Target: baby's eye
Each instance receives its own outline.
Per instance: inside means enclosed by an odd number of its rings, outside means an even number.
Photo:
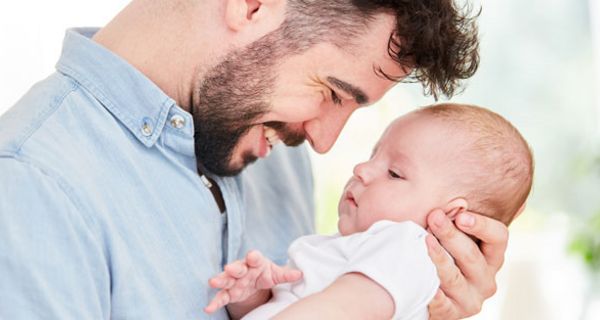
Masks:
[[[388,173],[391,178],[398,179],[405,179],[401,174],[397,173],[392,170],[388,170]]]

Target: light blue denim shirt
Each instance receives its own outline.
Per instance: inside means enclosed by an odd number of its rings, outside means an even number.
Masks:
[[[221,215],[209,190],[203,185],[196,172],[192,118],[148,79],[123,60],[89,39],[96,29],[68,30],[56,73],[37,84],[13,107],[0,118],[0,319],[227,319],[224,310],[210,317],[201,311],[214,293],[207,285],[208,278],[220,272],[224,262],[238,258],[251,248],[259,248],[276,261],[284,262],[287,245],[296,237],[313,231],[312,177],[305,148],[277,148],[269,159],[260,161],[235,178],[216,178],[225,198],[228,211]]]

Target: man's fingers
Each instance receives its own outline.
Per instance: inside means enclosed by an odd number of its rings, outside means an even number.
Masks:
[[[432,235],[428,235],[426,239],[429,254],[436,267],[440,281],[440,290],[444,292],[436,294],[443,295],[444,299],[438,297],[435,307],[441,309],[440,314],[444,314],[447,316],[440,316],[439,319],[457,319],[479,313],[483,300],[480,293],[474,289],[452,260]],[[449,316],[455,314],[459,316]]]
[[[468,291],[468,283],[452,259],[448,255],[432,235],[427,235],[426,241],[430,257],[435,265],[440,279],[440,286],[445,293],[451,297],[456,293]]]
[[[456,265],[458,266],[466,278],[475,282],[479,283],[481,279],[489,279],[488,264],[483,254],[475,242],[465,234],[455,227],[454,223],[447,218],[443,211],[439,210],[434,210],[429,214],[427,218],[430,230],[439,241],[443,247],[455,260]],[[450,293],[445,291],[447,295]]]
[[[436,265],[441,282],[441,290],[453,305],[459,317],[472,316],[480,311],[483,300],[494,294],[496,290],[495,275],[503,262],[508,235],[507,228],[500,222],[472,212],[462,213],[457,216],[455,221],[456,225],[449,220],[441,210],[434,210],[427,218],[429,228],[446,251],[454,258],[456,266],[449,266],[439,253],[442,249],[435,246],[436,242],[427,237],[427,242],[432,259]],[[469,235],[480,240],[482,244],[478,245]]]
[[[508,228],[501,222],[494,219],[476,214],[468,213],[458,214],[456,221],[456,224],[460,230],[481,240],[481,250],[488,264],[496,271],[500,269],[504,261],[504,255],[507,247],[508,237]]]
[[[212,313],[216,311],[229,303],[229,295],[227,291],[228,290],[220,290],[211,301],[203,310],[207,313]]]
[[[447,297],[441,289],[438,289],[437,293],[431,301],[428,306],[429,316],[429,320],[435,320],[458,319],[459,315],[454,304],[451,299]]]

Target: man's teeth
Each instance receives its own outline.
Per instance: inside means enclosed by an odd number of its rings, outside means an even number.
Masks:
[[[264,127],[264,135],[266,139],[271,146],[274,146],[277,142],[281,141],[280,140],[277,134],[276,130],[273,129],[268,127]]]

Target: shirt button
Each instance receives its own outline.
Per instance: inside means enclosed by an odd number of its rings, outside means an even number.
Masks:
[[[152,135],[153,131],[154,127],[153,129],[152,120],[149,118],[144,118],[143,121],[141,130],[142,134],[143,135],[147,137]]]
[[[180,129],[184,127],[185,125],[185,119],[180,115],[176,114],[171,117],[170,122],[171,126],[177,129]]]

